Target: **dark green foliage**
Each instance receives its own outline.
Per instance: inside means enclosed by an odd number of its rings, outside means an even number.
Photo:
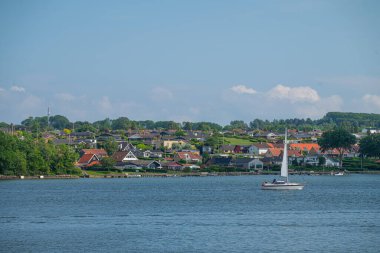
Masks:
[[[117,151],[118,147],[118,145],[114,138],[110,138],[106,140],[102,145],[102,146],[106,151],[109,156],[110,156]]]
[[[318,141],[318,143],[323,151],[331,149],[335,149],[339,150],[340,166],[342,166],[342,158],[344,150],[347,149],[351,148],[352,145],[356,143],[356,139],[354,135],[351,134],[346,130],[342,128],[337,128],[337,129],[325,132],[322,136]]]
[[[380,128],[380,114],[353,113],[329,112],[321,119],[316,120],[306,119],[284,119],[269,121],[267,120],[255,119],[247,124],[241,120],[235,120],[230,122],[230,124],[224,127],[225,130],[255,130],[276,131],[283,132],[285,128],[292,129],[292,128],[307,132],[314,129],[331,130],[337,127],[342,128],[350,132],[358,132],[361,128],[368,127],[373,127]],[[210,122],[183,122],[182,124],[171,121],[159,121],[155,122],[151,120],[139,121],[135,121],[131,120],[126,117],[120,117],[114,120],[108,119],[97,121],[93,123],[76,121],[74,125],[76,132],[90,131],[96,133],[100,131],[117,130],[157,129],[164,130],[193,130],[218,132],[224,128],[220,125]],[[47,129],[47,116],[41,117],[30,117],[21,122],[22,125],[27,127],[31,132],[41,132]],[[50,128],[58,129],[71,128],[73,125],[65,116],[56,115],[50,117]],[[7,126],[4,122],[3,126]]]
[[[367,156],[372,157],[380,157],[380,134],[371,134],[361,139],[360,144],[360,153]]]
[[[50,117],[49,122],[50,120],[50,125],[55,129],[63,130],[65,128],[71,128],[72,126],[72,125],[69,120],[65,117],[60,115],[57,115]],[[43,118],[45,118],[44,116]]]
[[[103,169],[110,170],[114,169],[114,167],[116,163],[114,159],[110,157],[105,157],[103,158],[102,158],[101,162],[101,166]]]
[[[244,121],[240,120],[233,120],[235,121],[231,121],[230,124],[224,127],[225,130],[230,130],[239,129],[244,130],[248,129],[248,126]]]
[[[29,135],[25,133],[22,137],[14,136],[0,132],[0,174],[7,175],[38,175],[80,173],[74,166],[74,162],[79,158],[72,148],[64,145],[60,146],[55,146],[38,139],[34,139]]]

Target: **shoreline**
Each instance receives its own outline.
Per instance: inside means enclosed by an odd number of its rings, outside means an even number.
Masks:
[[[56,179],[69,179],[92,178],[134,178],[163,177],[167,178],[170,177],[198,177],[221,176],[246,176],[271,175],[275,176],[280,174],[272,172],[267,173],[247,172],[210,172],[178,173],[146,173],[119,173],[100,175],[85,175],[81,176],[73,175],[55,175],[23,176],[12,176],[0,175],[0,180],[33,180]],[[295,172],[289,173],[290,175],[317,176],[331,176],[331,172],[315,172],[306,171],[302,172]],[[380,174],[380,171],[351,171],[346,173],[347,175],[354,174],[371,174],[376,175]]]

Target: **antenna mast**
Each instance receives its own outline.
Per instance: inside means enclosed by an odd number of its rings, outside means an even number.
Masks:
[[[47,123],[49,129],[50,126],[50,107],[48,107],[47,116]]]

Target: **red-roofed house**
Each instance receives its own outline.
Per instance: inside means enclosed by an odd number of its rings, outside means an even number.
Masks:
[[[292,143],[290,144],[289,145],[289,150],[298,150],[302,152],[306,152],[309,153],[313,148],[313,152],[319,152],[320,148],[320,146],[316,143]]]
[[[193,152],[177,152],[174,156],[174,160],[178,162],[178,161],[182,160],[186,161],[186,163],[192,162],[195,163],[200,162],[202,161],[202,157],[197,153]]]
[[[83,154],[79,160],[77,161],[76,165],[80,167],[90,167],[99,164],[100,159],[94,154]]]
[[[104,157],[108,156],[106,151],[103,149],[82,149],[80,153],[81,155],[81,156],[85,154],[95,154],[100,160],[103,156]]]
[[[279,156],[283,154],[282,153],[283,149],[279,148],[269,148],[265,155],[265,157],[281,157]]]
[[[168,163],[163,165],[163,167],[165,167],[169,170],[182,170],[183,168],[184,167],[180,164],[176,162],[170,162]]]

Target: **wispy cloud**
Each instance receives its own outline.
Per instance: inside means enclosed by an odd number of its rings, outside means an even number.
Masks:
[[[281,84],[279,84],[268,92],[268,97],[274,99],[282,99],[291,101],[292,103],[301,102],[307,102],[314,103],[319,101],[320,100],[320,96],[319,96],[317,91],[312,88],[307,86],[291,87],[285,86]]]
[[[21,93],[26,91],[25,88],[18,86],[13,86],[9,89],[12,91],[16,92],[20,92]]]
[[[335,77],[319,78],[317,81],[323,84],[327,84],[330,86],[342,86],[346,88],[359,89],[359,90],[364,88],[369,89],[379,89],[380,87],[380,77],[370,76],[337,76]]]
[[[71,101],[75,100],[75,96],[71,94],[67,93],[59,93],[55,95],[56,98],[63,101]]]
[[[362,98],[364,102],[370,105],[372,105],[378,108],[380,108],[380,96],[376,95],[367,94],[362,97]]]
[[[232,87],[231,86],[231,90],[236,93],[241,94],[255,94],[258,92],[252,88],[247,87],[244,85],[237,85]]]
[[[173,99],[174,95],[172,91],[166,88],[162,87],[155,87],[151,92],[151,96],[152,100],[157,101],[169,100]]]

